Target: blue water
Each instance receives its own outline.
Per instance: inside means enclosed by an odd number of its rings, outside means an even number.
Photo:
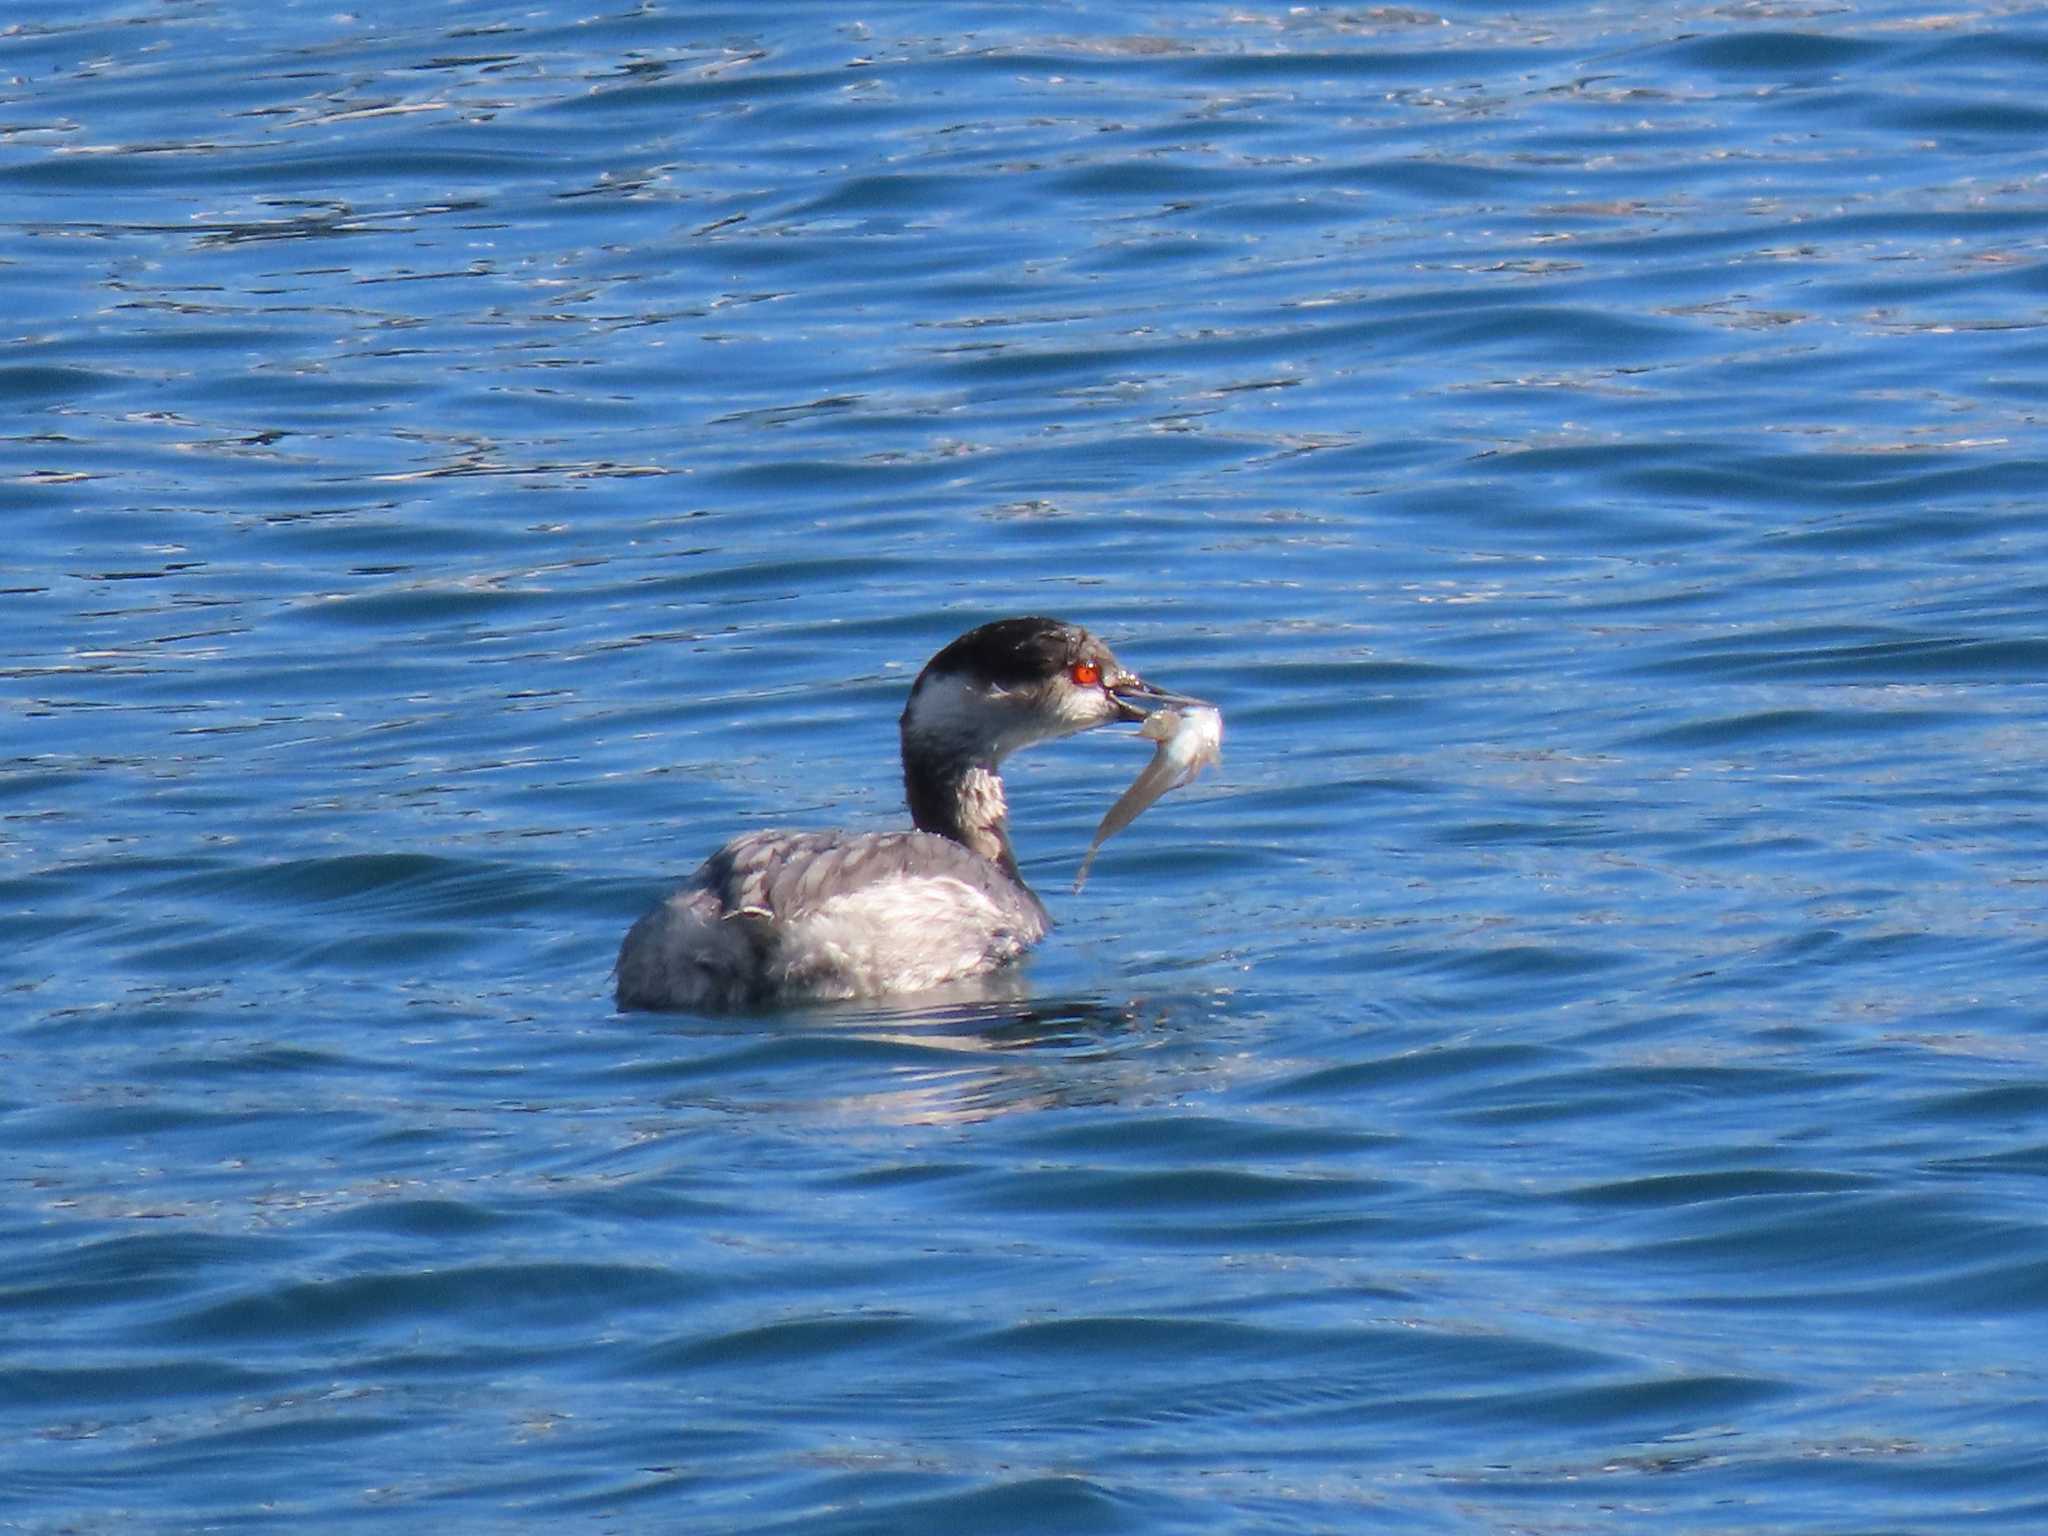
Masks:
[[[2033,8],[1895,3],[1398,9],[1164,3],[913,6],[13,0],[0,27],[0,1175],[0,1526],[25,1532],[244,1529],[891,1532],[2036,1532],[2048,1525],[2048,928],[2048,159],[2048,26]],[[894,718],[917,665],[970,623],[1021,611],[1085,621],[1148,675],[1226,709],[1224,766],[1145,815],[1069,893],[1090,829],[1145,756],[1106,732],[1017,759],[1011,793],[1026,869],[1062,921],[1011,997],[732,1019],[615,1014],[606,973],[626,924],[724,837],[753,825],[897,825]]]

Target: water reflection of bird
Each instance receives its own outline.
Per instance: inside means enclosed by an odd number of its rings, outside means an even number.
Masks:
[[[1045,906],[1022,880],[1009,838],[1000,764],[1013,750],[1109,723],[1136,721],[1169,696],[1127,671],[1102,642],[1078,626],[1046,618],[1020,617],[991,622],[961,636],[936,653],[915,681],[900,721],[904,778],[914,831],[881,833],[763,831],[737,838],[712,855],[689,881],[636,923],[624,939],[617,965],[617,1001],[622,1007],[726,1009],[919,991],[993,971],[1018,960],[1051,926]]]

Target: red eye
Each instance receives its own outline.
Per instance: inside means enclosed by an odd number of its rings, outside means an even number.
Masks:
[[[1095,662],[1083,661],[1073,665],[1070,670],[1070,677],[1078,686],[1091,687],[1098,685],[1101,679],[1100,667]]]

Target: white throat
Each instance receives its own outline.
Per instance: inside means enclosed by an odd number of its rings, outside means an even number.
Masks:
[[[927,674],[918,684],[908,705],[904,725],[906,745],[913,752],[942,762],[998,764],[1014,751],[1034,743],[1070,734],[1086,722],[1070,722],[1031,707],[1031,700],[992,691],[956,674]],[[999,786],[995,795],[999,811],[1001,799]]]

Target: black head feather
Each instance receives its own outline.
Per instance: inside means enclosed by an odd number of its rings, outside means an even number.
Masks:
[[[926,672],[974,676],[1006,689],[1043,681],[1085,659],[1103,657],[1103,648],[1081,627],[1046,617],[1012,617],[985,624],[950,642],[927,663]]]

